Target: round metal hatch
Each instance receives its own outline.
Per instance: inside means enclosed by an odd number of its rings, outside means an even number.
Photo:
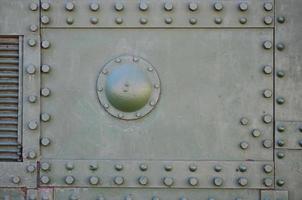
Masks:
[[[159,100],[160,90],[160,79],[155,69],[149,62],[142,58],[128,55],[124,55],[116,58],[104,65],[99,75],[97,82],[97,93],[101,104],[109,114],[120,119],[131,120],[137,119],[142,117],[149,113],[155,106]]]

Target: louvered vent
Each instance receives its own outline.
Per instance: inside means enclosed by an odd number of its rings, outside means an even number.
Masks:
[[[8,37],[4,36],[0,36],[0,161],[21,161],[21,138],[19,135],[18,128],[19,108],[18,110],[19,90],[19,70],[20,62],[21,48],[19,36]]]

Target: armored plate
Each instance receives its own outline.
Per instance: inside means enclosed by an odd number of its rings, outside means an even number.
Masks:
[[[43,199],[96,200],[112,199],[223,200],[301,200],[302,117],[301,104],[301,13],[302,3],[297,0],[71,0],[1,0],[0,8],[0,199],[27,200]]]

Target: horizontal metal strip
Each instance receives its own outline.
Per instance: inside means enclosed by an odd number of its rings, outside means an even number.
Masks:
[[[16,155],[17,156],[7,155],[0,155],[0,159],[1,161],[12,160],[18,160],[20,157]]]
[[[0,146],[18,146],[18,143],[16,142],[0,142]]]
[[[17,149],[5,149],[1,148],[0,151],[0,153],[18,153],[21,152]]]
[[[17,46],[4,46],[0,44],[0,51],[15,51],[19,50],[19,46],[15,45]]]
[[[19,54],[15,53],[1,53],[0,51],[0,58],[18,58],[19,56]]]
[[[1,133],[2,132],[17,132],[18,131],[17,127],[0,127],[0,135]]]
[[[18,91],[18,87],[14,86],[1,86],[0,84],[0,92],[3,91]]]
[[[19,67],[14,65],[10,66],[0,66],[0,71],[18,71],[19,69]]]
[[[18,110],[18,106],[17,105],[15,106],[0,106],[0,111],[17,111]]]
[[[18,104],[18,99],[17,98],[15,99],[5,99],[1,98],[3,99],[0,98],[0,104]],[[1,118],[1,114],[0,112],[0,116]]]
[[[0,98],[18,98],[18,94],[16,93],[0,93]]]
[[[18,123],[18,121],[16,120],[0,120],[0,125],[17,125]]]
[[[6,60],[3,59],[2,61],[0,58],[0,64],[18,64],[19,62],[19,60],[6,59]]]
[[[0,131],[0,139],[7,139],[5,138],[10,139],[14,139],[18,138],[18,136],[16,133],[15,135],[13,134],[1,133]]]
[[[0,79],[3,78],[16,78],[20,75],[18,73],[6,72],[0,72]]]

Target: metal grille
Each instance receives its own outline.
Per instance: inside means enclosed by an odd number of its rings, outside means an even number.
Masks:
[[[21,138],[19,137],[18,128],[19,110],[18,106],[19,96],[19,78],[20,54],[21,50],[20,39],[18,36],[10,37],[1,36],[0,39],[0,161],[20,161],[21,157]]]

